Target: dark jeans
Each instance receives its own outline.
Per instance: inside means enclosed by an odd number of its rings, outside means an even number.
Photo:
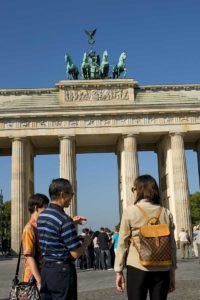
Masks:
[[[42,280],[41,291],[40,289],[41,296],[41,300],[77,300],[77,276],[75,266],[72,264],[63,264],[47,263],[47,262],[43,264],[41,274]]]
[[[158,272],[154,272],[144,271],[138,269],[131,266],[127,266],[127,288],[128,300],[146,300],[148,292],[149,290],[150,300],[166,300],[167,298],[168,291],[169,287],[169,271]]]
[[[105,269],[103,270],[111,268],[111,259],[110,250],[100,250],[101,263],[102,269]]]
[[[90,269],[94,267],[94,248],[88,247],[88,248],[85,252],[86,259],[87,263],[87,269]]]
[[[99,270],[100,268],[100,250],[97,246],[96,248],[94,248],[95,263],[95,269]]]

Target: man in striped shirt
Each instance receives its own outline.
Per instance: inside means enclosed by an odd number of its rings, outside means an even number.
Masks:
[[[37,226],[42,257],[43,260],[42,265],[41,276],[42,280],[40,294],[41,292],[41,300],[77,300],[77,278],[74,260],[80,256],[85,250],[90,241],[86,238],[82,244],[81,243],[78,237],[74,222],[80,224],[86,219],[82,217],[76,216],[74,220],[63,211],[65,207],[69,207],[74,193],[71,184],[68,180],[61,178],[53,179],[49,187],[49,194],[51,201],[48,208],[41,213],[38,219]]]

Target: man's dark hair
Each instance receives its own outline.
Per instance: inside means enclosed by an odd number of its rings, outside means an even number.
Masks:
[[[153,204],[161,204],[159,189],[155,179],[152,176],[148,175],[143,175],[138,177],[137,177],[134,183],[134,190],[135,188],[137,193],[136,197],[135,204],[141,200],[144,199],[146,199]]]
[[[95,231],[94,233],[94,237],[98,237],[99,235],[99,231]]]
[[[105,231],[104,227],[100,227],[100,231]]]
[[[39,208],[47,207],[49,203],[49,200],[47,196],[43,194],[37,193],[32,195],[31,195],[28,200],[28,209],[31,214],[36,210]]]
[[[72,193],[72,186],[69,180],[62,178],[56,178],[58,179],[53,179],[49,187],[49,195],[51,199],[51,200],[58,199],[60,196],[61,192],[68,193]]]

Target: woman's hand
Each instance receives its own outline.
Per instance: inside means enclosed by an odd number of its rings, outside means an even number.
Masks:
[[[169,293],[175,291],[175,269],[171,269],[173,270],[170,270],[169,277],[170,275],[169,288]]]
[[[124,291],[125,285],[125,279],[123,273],[124,272],[117,272],[116,275],[116,285],[117,291],[122,292]]]

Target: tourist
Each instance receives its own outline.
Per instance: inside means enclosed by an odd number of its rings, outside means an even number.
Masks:
[[[188,231],[183,228],[181,228],[181,230],[178,236],[178,242],[180,246],[181,255],[181,259],[188,259],[189,257],[189,245],[190,243],[189,238]]]
[[[89,232],[89,236],[91,241],[88,246],[87,248],[86,257],[87,259],[87,251],[88,253],[88,262],[87,269],[89,270],[93,270],[94,268],[94,248],[93,241],[94,233],[91,229]]]
[[[23,253],[25,257],[25,265],[22,277],[23,282],[28,282],[34,278],[36,282],[39,291],[41,286],[40,263],[40,258],[39,245],[37,231],[37,220],[41,212],[48,206],[49,200],[45,195],[37,193],[31,196],[28,200],[28,209],[31,215],[29,220],[25,227],[24,227],[22,235],[22,239]]]
[[[3,236],[2,239],[1,243],[2,245],[2,256],[3,254],[6,258],[8,251],[8,239],[7,238]]]
[[[100,270],[100,249],[98,241],[99,231],[95,231],[93,237],[94,254],[94,269],[96,270]]]
[[[101,266],[103,270],[111,270],[111,263],[110,246],[110,240],[107,233],[105,231],[104,227],[101,227],[100,230],[98,237],[98,242],[100,249],[100,254]]]
[[[41,300],[53,299],[66,300],[77,300],[77,277],[74,260],[83,254],[90,241],[90,237],[85,236],[82,244],[76,232],[75,224],[82,224],[86,219],[79,216],[74,217],[73,219],[65,213],[64,208],[69,207],[74,194],[71,183],[67,179],[59,178],[52,181],[49,187],[49,194],[51,201],[48,208],[43,212],[40,215],[38,219],[38,227],[39,239],[43,261],[41,273],[42,280],[40,294],[41,292]]]
[[[85,250],[86,265],[86,269],[89,270],[93,269],[94,254],[93,243],[93,232],[88,229],[90,228],[85,228],[84,230],[85,236],[90,237],[91,242],[90,243]]]
[[[200,259],[200,226],[198,225],[193,232],[194,238],[196,243],[197,249],[198,258]]]
[[[84,252],[83,252],[81,256],[78,257],[77,262],[77,267],[78,265],[80,269],[83,270],[87,269],[86,251],[87,247]],[[82,231],[81,235],[79,235],[79,238],[81,242],[83,242],[86,235],[86,233],[87,229],[89,233],[89,229],[85,228],[83,228]]]
[[[114,252],[116,256],[117,246],[118,246],[119,232],[119,225],[117,226],[115,226],[115,230],[113,235],[112,236],[112,242],[114,246]]]
[[[134,238],[136,241],[138,250],[140,248],[139,235],[140,227],[147,223],[146,217],[141,212],[139,208],[135,205],[131,205],[124,209],[120,227],[118,246],[116,254],[115,264],[116,280],[116,286],[118,291],[122,292],[125,287],[125,279],[123,271],[126,265],[127,271],[127,288],[128,300],[146,300],[148,292],[150,293],[150,299],[166,300],[168,292],[175,289],[176,247],[174,236],[174,225],[171,213],[166,208],[162,209],[159,219],[161,223],[166,223],[170,225],[171,241],[171,246],[173,251],[172,266],[157,266],[145,267],[140,263],[139,254],[135,246],[130,242],[130,238]],[[134,198],[135,198],[134,204],[138,204],[146,213],[149,217],[153,217],[157,215],[161,204],[160,201],[159,190],[155,179],[149,175],[144,175],[138,177],[135,181],[132,189]]]

